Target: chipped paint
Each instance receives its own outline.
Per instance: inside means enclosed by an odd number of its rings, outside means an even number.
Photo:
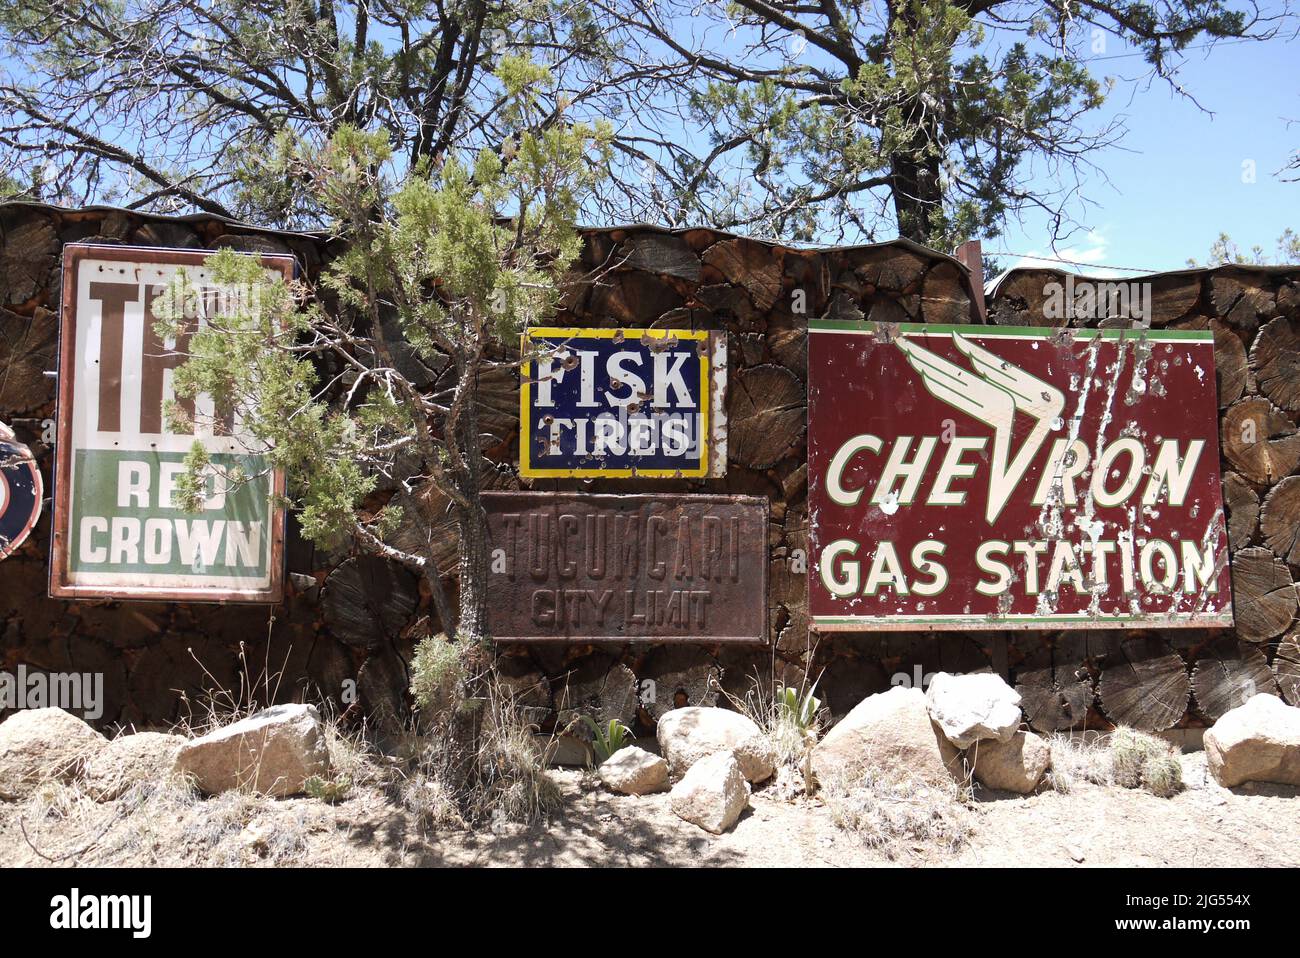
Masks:
[[[520,474],[532,478],[673,478],[725,476],[726,468],[726,404],[727,355],[725,333],[666,329],[599,329],[540,327],[527,330],[522,337]]]
[[[879,331],[873,324],[815,321],[810,339],[809,492],[811,530],[810,611],[816,629],[1208,627],[1232,625],[1230,581],[1218,466],[1217,403],[1213,378],[1197,376],[1197,368],[1213,368],[1213,340],[1210,332],[897,325]],[[1165,362],[1176,350],[1186,363]]]

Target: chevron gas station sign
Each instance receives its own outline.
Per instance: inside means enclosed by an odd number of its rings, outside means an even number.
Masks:
[[[1232,619],[1228,550],[1221,495],[1213,338],[1208,330],[1064,329],[984,326],[894,325],[814,320],[809,334],[809,407],[810,613],[818,630],[1230,626]]]

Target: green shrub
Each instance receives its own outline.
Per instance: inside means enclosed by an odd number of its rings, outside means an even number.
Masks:
[[[1110,751],[1114,783],[1126,788],[1144,788],[1160,797],[1169,797],[1182,789],[1181,764],[1173,747],[1167,742],[1157,737],[1122,726],[1115,729],[1110,738]]]
[[[351,781],[346,777],[341,777],[335,780],[327,780],[318,775],[312,775],[304,781],[304,789],[310,797],[332,804],[336,804],[346,798],[351,788]]]
[[[422,640],[417,644],[411,665],[411,690],[417,706],[423,711],[438,715],[444,715],[453,711],[462,697],[462,687],[465,676],[464,667],[457,647],[446,639],[445,635],[440,634]]]

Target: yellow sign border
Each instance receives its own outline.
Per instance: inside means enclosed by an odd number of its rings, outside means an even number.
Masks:
[[[691,470],[618,468],[614,469],[554,469],[536,468],[531,465],[531,441],[534,434],[529,413],[531,393],[531,359],[527,358],[531,340],[577,338],[613,339],[619,336],[626,338],[674,338],[708,343],[709,331],[664,329],[549,327],[534,327],[525,330],[521,337],[521,349],[524,359],[521,365],[520,420],[520,476],[532,478],[702,478],[709,476],[711,395],[710,390],[712,357],[708,349],[701,352],[700,387],[701,426],[699,437],[701,453],[699,467]]]

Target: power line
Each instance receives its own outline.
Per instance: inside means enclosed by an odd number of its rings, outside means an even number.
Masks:
[[[1173,51],[1179,53],[1218,46],[1233,45],[1249,42],[1260,42],[1252,38],[1235,39],[1216,41],[1192,45]],[[1147,55],[1143,52],[1132,52],[1128,53],[1118,54],[1096,57],[1090,57],[1086,60],[1095,61],[1100,61],[1143,56]]]
[[[1172,50],[1169,52],[1180,53],[1219,46],[1234,45],[1250,42],[1261,42],[1257,39],[1249,36],[1240,38],[1224,39],[1186,46],[1180,50]],[[1080,60],[1086,62],[1096,62],[1138,57],[1145,57],[1146,53],[1142,51],[1131,52],[1101,56],[1080,56]],[[989,23],[984,21],[975,21],[986,27],[1019,33],[1024,32],[1017,28],[1005,25]]]
[[[1087,267],[1096,270],[1118,270],[1139,273],[1155,273],[1164,271],[1155,269],[1100,264],[1035,254],[1028,254],[1009,251],[997,251],[987,255],[999,257],[1019,257],[1025,260],[1033,260]],[[1014,268],[1033,268],[1025,266],[1018,266]]]

